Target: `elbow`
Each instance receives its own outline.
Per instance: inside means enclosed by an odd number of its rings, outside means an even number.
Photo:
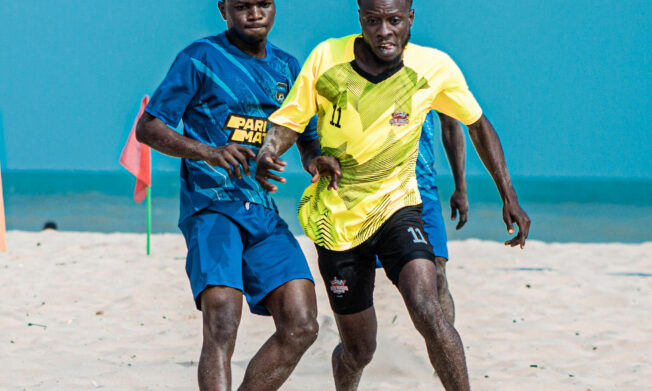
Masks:
[[[136,140],[141,143],[146,144],[148,144],[150,133],[151,133],[149,129],[146,121],[144,117],[142,115],[137,124],[136,131]]]

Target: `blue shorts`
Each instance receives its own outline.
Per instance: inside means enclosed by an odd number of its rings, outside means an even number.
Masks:
[[[244,293],[252,313],[269,316],[269,311],[260,303],[271,291],[292,280],[299,279],[307,279],[314,282],[305,257],[298,243],[276,211],[257,204],[241,201],[230,201],[216,203],[183,220],[179,226],[186,240],[188,251],[186,262],[186,270],[197,307],[201,309],[199,295],[209,286],[225,286],[240,290]]]
[[[444,258],[448,260],[447,238],[441,205],[438,196],[438,189],[435,187],[427,189],[420,189],[420,193],[423,205],[422,217],[424,224],[424,229],[433,248],[435,256]]]

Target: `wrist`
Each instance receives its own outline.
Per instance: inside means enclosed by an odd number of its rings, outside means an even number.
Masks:
[[[261,148],[256,156],[256,162],[259,162],[263,157],[263,156],[267,155],[271,153],[268,148],[263,148],[265,147]]]
[[[512,190],[503,194],[501,198],[502,198],[503,204],[518,204],[518,199],[516,193]]]
[[[203,143],[201,143],[198,147],[197,151],[199,156],[199,160],[206,160],[210,159],[211,155],[211,152],[214,147],[211,146]]]
[[[319,149],[311,149],[313,150],[308,150],[302,153],[301,156],[301,160],[307,164],[309,163],[316,158],[320,156],[321,156],[321,150]]]

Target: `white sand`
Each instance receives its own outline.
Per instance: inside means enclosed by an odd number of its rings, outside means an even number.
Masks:
[[[114,390],[196,390],[196,368],[201,342],[201,313],[195,310],[184,269],[185,246],[181,235],[154,235],[152,256],[144,256],[144,235],[47,232],[32,233],[8,232],[8,253],[0,253],[0,390],[85,390],[99,388]],[[531,240],[524,251],[506,248],[500,243],[472,240],[450,243],[451,261],[447,270],[457,309],[456,325],[464,341],[473,390],[652,390],[652,277],[617,275],[621,273],[652,273],[652,242],[636,245],[610,244],[548,244]],[[379,319],[378,351],[361,382],[360,390],[442,390],[429,365],[422,340],[413,329],[399,294],[383,274],[378,272],[375,300]],[[317,280],[320,334],[283,389],[288,390],[333,390],[329,354],[339,339],[321,280]],[[234,389],[239,383],[249,358],[273,330],[272,319],[251,315],[245,310],[233,359]],[[317,278],[314,248],[305,237],[300,240]],[[545,268],[542,272],[515,268]]]

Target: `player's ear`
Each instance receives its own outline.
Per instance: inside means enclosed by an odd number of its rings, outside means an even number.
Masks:
[[[415,12],[414,9],[411,9],[409,12],[409,18],[410,26],[411,28],[414,21]]]
[[[226,16],[225,1],[220,0],[217,4],[218,8],[223,19],[224,20],[226,21],[227,20]]]

